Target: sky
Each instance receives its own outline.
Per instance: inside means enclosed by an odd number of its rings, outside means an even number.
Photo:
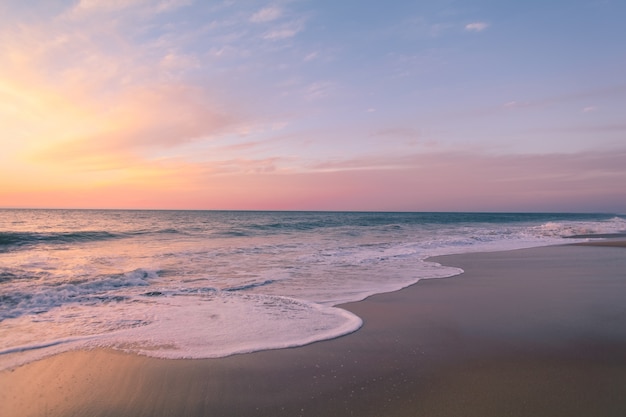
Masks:
[[[3,0],[0,4],[0,208],[110,208],[278,210],[501,211],[626,212],[626,2],[622,0],[442,0],[434,1],[322,0]]]

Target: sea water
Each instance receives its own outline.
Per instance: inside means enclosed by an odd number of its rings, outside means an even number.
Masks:
[[[429,256],[456,253],[503,250],[570,242],[563,238],[596,233],[618,233],[626,231],[626,216],[603,214],[408,213],[309,212],[29,210],[0,210],[0,370],[66,350],[103,347],[163,358],[209,358],[267,349],[297,346],[350,333],[361,327],[361,319],[338,305],[375,294],[397,290],[423,279],[447,277],[460,274],[462,270],[425,261]]]

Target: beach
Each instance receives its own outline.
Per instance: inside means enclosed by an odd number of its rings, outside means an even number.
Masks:
[[[464,269],[465,273],[456,277],[425,280],[399,291],[372,296],[363,301],[340,306],[363,318],[363,328],[349,335],[296,348],[273,350],[206,360],[163,360],[108,350],[84,350],[60,354],[0,373],[0,415],[5,417],[30,416],[461,416],[622,416],[626,414],[626,260],[623,240],[608,240],[594,245],[564,245],[500,252],[441,256],[432,261]]]

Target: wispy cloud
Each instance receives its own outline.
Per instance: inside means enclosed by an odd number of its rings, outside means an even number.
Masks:
[[[61,162],[65,167],[87,168],[95,166],[96,159],[111,161],[118,159],[122,162],[129,155],[143,156],[147,160],[152,159],[152,154],[159,154],[161,150],[174,150],[178,147],[196,141],[210,140],[218,134],[234,128],[229,115],[223,115],[211,109],[198,93],[184,88],[162,87],[158,90],[154,87],[149,90],[136,90],[117,97],[119,104],[109,103],[110,108],[106,109],[97,107],[82,116],[89,118],[90,123],[82,128],[62,131],[53,136],[49,133],[32,153],[30,158],[41,163],[56,165]],[[71,112],[65,121],[57,120],[60,125],[71,123]],[[100,165],[104,168],[112,164]]]
[[[284,14],[281,8],[275,6],[271,6],[262,9],[258,11],[251,16],[249,20],[255,23],[261,23],[270,22],[275,20],[279,18]]]
[[[80,0],[74,7],[69,10],[66,16],[76,18],[80,18],[92,15],[104,13],[113,13],[123,11],[127,9],[141,9],[142,13],[162,13],[172,11],[192,4],[194,0],[162,0],[157,2],[149,0]]]
[[[418,129],[413,128],[409,127],[395,127],[391,128],[382,129],[378,130],[373,133],[373,136],[388,137],[396,137],[408,139],[418,139],[421,135]]]
[[[263,35],[263,39],[275,41],[291,38],[295,36],[299,33],[304,29],[304,25],[303,21],[295,21],[283,24],[271,29]]]
[[[510,101],[503,105],[503,107],[509,109],[522,108],[532,106],[532,104],[528,102]]]
[[[138,5],[147,3],[147,0],[80,0],[76,5],[73,10],[76,11],[104,11],[121,10],[129,7],[133,7]]]
[[[335,86],[333,83],[326,81],[320,81],[311,84],[306,87],[304,91],[304,96],[306,100],[315,100],[325,98],[331,94]]]
[[[481,32],[485,30],[490,25],[484,22],[474,22],[466,25],[465,26],[465,30],[475,32]]]
[[[251,174],[272,173],[278,171],[282,158],[278,157],[272,157],[268,158],[254,159],[241,158],[219,161],[212,161],[209,166],[212,173],[215,175],[234,174]]]
[[[92,1],[77,3],[70,16],[67,11],[34,25],[0,30],[0,96],[11,93],[11,108],[0,107],[0,120],[7,135],[19,140],[20,158],[48,166],[87,169],[116,169],[131,157],[142,158],[146,164],[163,150],[172,149],[193,142],[210,140],[221,133],[237,129],[237,125],[244,122],[232,100],[228,101],[211,89],[211,84],[184,78],[186,73],[200,67],[201,61],[195,53],[186,52],[184,42],[176,42],[181,50],[169,48],[170,44],[139,43],[133,38],[143,30],[136,22],[149,26],[151,22],[145,19],[143,7],[149,7],[148,2],[142,0]],[[106,19],[96,20],[86,14],[79,16],[76,11],[112,11],[135,7],[139,9],[127,13],[124,22],[114,22]],[[183,0],[161,2],[164,12],[188,4]],[[158,28],[167,33],[168,27]]]
[[[177,9],[183,7],[193,4],[193,0],[163,0],[158,4],[156,9],[159,13]]]
[[[558,45],[571,52],[571,60],[553,61],[547,74],[515,66],[535,50],[528,39],[519,39],[519,59],[503,60],[491,43],[473,42],[460,49],[458,34],[475,35],[496,27],[461,10],[446,15],[407,1],[380,14],[352,15],[349,29],[341,25],[352,11],[334,9],[324,2],[281,0],[232,1],[168,0],[58,0],[37,9],[17,0],[0,3],[0,167],[0,203],[7,190],[32,190],[32,202],[41,190],[54,190],[65,196],[76,190],[106,189],[109,197],[145,198],[159,208],[181,201],[209,208],[217,198],[233,204],[222,208],[286,208],[287,200],[299,199],[298,208],[458,209],[539,208],[527,202],[556,201],[551,189],[570,202],[582,195],[576,187],[586,190],[588,199],[620,194],[624,183],[623,122],[619,117],[626,91],[618,76],[606,78],[604,88],[582,67],[565,67],[579,58],[607,68],[609,58],[587,59],[572,42]],[[570,70],[591,88],[575,91],[557,76]],[[574,154],[581,149],[616,151],[589,155]],[[501,155],[509,151],[544,153],[540,155]],[[459,65],[481,55],[481,65]],[[424,201],[440,201],[441,206],[421,206]],[[500,153],[500,157],[479,153],[479,149]],[[466,86],[467,94],[458,95],[458,85]],[[528,16],[519,16],[519,24],[531,22]],[[180,190],[191,191],[184,200]]]
[[[319,53],[317,52],[312,52],[308,54],[304,57],[304,60],[305,62],[312,61],[318,58],[319,57]]]
[[[549,127],[526,129],[525,132],[540,133],[563,133],[587,135],[591,134],[608,133],[619,133],[626,132],[626,124],[622,123],[623,124],[611,124],[589,125],[581,125],[581,124],[570,126]]]
[[[619,207],[626,203],[626,195],[615,196],[613,191],[626,181],[626,153],[622,152],[590,152],[574,154],[532,155],[488,155],[477,153],[443,152],[400,156],[371,156],[346,160],[324,161],[310,168],[321,177],[325,177],[328,184],[340,187],[360,189],[359,184],[369,184],[362,192],[384,197],[377,204],[372,202],[368,209],[388,209],[457,210],[511,210],[520,209],[567,210],[572,204],[585,210],[592,210],[610,206]],[[407,190],[416,190],[413,194],[407,195]]]
[[[503,104],[502,107],[511,109],[516,108],[537,107],[551,105],[559,103],[564,103],[580,101],[586,99],[594,99],[613,98],[626,97],[626,85],[620,84],[600,88],[577,91],[552,96],[521,101],[513,100]],[[593,112],[597,110],[597,106],[587,106],[582,109],[583,112]]]
[[[182,54],[174,52],[170,52],[160,60],[159,65],[168,75],[175,75],[179,73],[199,68],[200,66],[200,62],[199,58],[193,55],[189,54]]]

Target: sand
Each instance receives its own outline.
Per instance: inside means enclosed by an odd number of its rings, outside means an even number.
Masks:
[[[623,247],[579,246],[568,245],[506,252],[439,257],[435,261],[462,268],[467,272],[457,277],[423,281],[401,291],[373,296],[365,301],[342,306],[364,318],[364,328],[350,335],[297,348],[253,353],[212,360],[161,360],[102,350],[65,353],[0,373],[0,417],[50,416],[492,416],[626,416],[626,252]]]

